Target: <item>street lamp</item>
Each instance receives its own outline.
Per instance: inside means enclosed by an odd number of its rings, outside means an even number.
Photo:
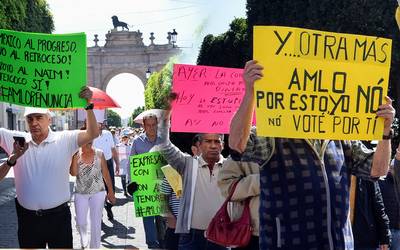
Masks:
[[[177,36],[178,34],[174,28],[173,31],[171,34],[171,41],[174,48],[175,46],[176,41],[177,43]]]
[[[147,80],[148,80],[151,74],[150,68],[149,67],[145,73],[145,76]]]

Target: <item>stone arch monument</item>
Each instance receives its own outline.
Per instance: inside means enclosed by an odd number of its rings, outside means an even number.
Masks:
[[[154,33],[149,34],[150,43],[148,46],[144,45],[141,31],[119,31],[115,28],[106,33],[106,44],[102,47],[98,45],[98,35],[95,35],[95,46],[88,48],[88,66],[87,70],[88,78],[88,85],[96,87],[105,91],[108,83],[115,76],[122,73],[130,73],[135,75],[140,78],[144,85],[147,84],[146,73],[149,69],[152,72],[158,71],[163,68],[168,61],[170,57],[178,54],[182,51],[171,43],[170,35],[168,37],[168,44],[159,45],[154,43]]]

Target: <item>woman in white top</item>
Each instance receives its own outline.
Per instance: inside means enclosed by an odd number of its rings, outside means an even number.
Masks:
[[[75,187],[75,200],[76,224],[81,237],[81,242],[82,248],[100,248],[101,238],[101,231],[102,211],[104,204],[106,193],[104,183],[105,182],[108,188],[107,199],[114,205],[116,200],[113,190],[110,176],[107,167],[106,161],[101,150],[93,148],[91,141],[90,143],[83,145],[73,157],[70,170],[71,176],[77,176]],[[91,230],[90,241],[90,246],[89,243],[87,221],[87,216],[90,209],[90,226]]]

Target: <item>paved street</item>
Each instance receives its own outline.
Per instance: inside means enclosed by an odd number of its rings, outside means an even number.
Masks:
[[[116,193],[117,203],[113,208],[114,216],[114,221],[108,221],[105,211],[103,212],[102,239],[102,248],[117,248],[122,249],[126,248],[133,249],[147,249],[145,242],[142,220],[134,217],[134,207],[133,202],[123,196],[120,179],[119,177],[116,178],[117,194]],[[4,180],[0,182],[0,248],[19,248],[17,237],[17,221],[14,202],[15,192],[12,169]],[[72,199],[71,205],[73,233],[74,241],[74,249],[80,249],[80,238],[75,226],[75,218],[74,203]],[[74,178],[72,176],[70,180],[71,191],[73,187]]]

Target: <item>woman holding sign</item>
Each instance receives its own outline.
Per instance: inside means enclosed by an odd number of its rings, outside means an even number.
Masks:
[[[105,182],[108,188],[107,199],[114,205],[116,200],[112,187],[112,184],[105,159],[102,151],[93,147],[92,142],[89,142],[81,147],[77,153],[73,157],[70,170],[70,174],[73,176],[77,176],[75,188],[75,200],[76,222],[79,233],[81,237],[81,244],[82,248],[100,248],[101,236],[101,227],[102,211],[106,194],[104,183]],[[89,209],[90,211],[90,221],[91,225],[90,246],[87,232],[87,215]]]

